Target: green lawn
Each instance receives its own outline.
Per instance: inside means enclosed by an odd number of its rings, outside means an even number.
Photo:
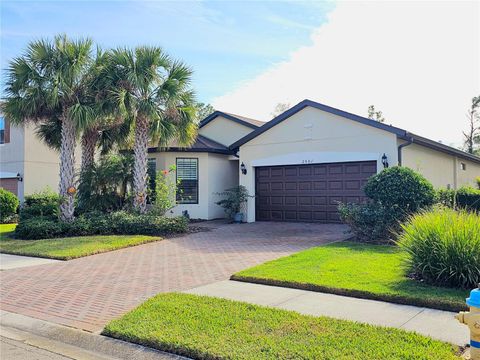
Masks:
[[[13,231],[16,225],[14,224],[2,224],[0,227],[0,253],[4,253],[40,257],[65,260],[96,254],[155,241],[162,240],[158,237],[139,235],[124,235],[90,236],[74,237],[38,240],[20,240],[9,237],[9,232]]]
[[[222,299],[185,294],[158,294],[121,318],[113,321],[106,326],[102,334],[139,344],[197,359],[376,359],[380,360],[397,359],[443,359],[460,359],[455,346],[416,334],[397,329],[381,327],[322,317],[305,316],[299,313]]]
[[[406,276],[403,259],[407,254],[397,247],[393,246],[370,245],[348,242],[342,242],[314,248],[286,257],[265,263],[255,267],[244,270],[232,276],[232,279],[251,282],[297,288],[357,297],[376,299],[398,303],[430,307],[446,310],[457,311],[466,309],[465,300],[469,291],[430,286],[411,279]]]

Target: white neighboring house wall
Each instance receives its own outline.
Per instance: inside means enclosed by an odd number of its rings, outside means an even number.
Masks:
[[[245,186],[251,195],[255,193],[255,167],[277,165],[324,163],[369,160],[377,160],[377,172],[381,171],[383,167],[381,160],[384,153],[387,157],[390,166],[397,165],[397,154],[396,135],[373,127],[358,123],[334,114],[311,107],[306,107],[272,128],[239,147],[240,161],[247,166],[247,175],[240,174],[240,184]],[[247,209],[247,222],[255,222],[255,199],[249,199]]]

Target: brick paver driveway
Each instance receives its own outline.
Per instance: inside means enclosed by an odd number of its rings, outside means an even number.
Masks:
[[[121,315],[150,297],[160,292],[179,291],[229,278],[231,274],[245,268],[317,245],[346,238],[344,225],[285,223],[257,223],[236,225],[214,222],[205,224],[210,230],[170,239],[69,261],[4,271],[0,272],[0,309],[91,331],[100,331],[108,321]]]

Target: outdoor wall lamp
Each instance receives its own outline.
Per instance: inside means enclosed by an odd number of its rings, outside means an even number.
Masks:
[[[245,164],[242,162],[240,166],[241,171],[243,175],[246,175],[247,174],[247,170]]]
[[[384,153],[381,159],[382,161],[382,165],[383,163],[384,168],[388,168],[389,166],[388,159],[385,153]]]
[[[17,173],[16,178],[19,182],[22,182],[23,180],[23,178],[20,173]]]

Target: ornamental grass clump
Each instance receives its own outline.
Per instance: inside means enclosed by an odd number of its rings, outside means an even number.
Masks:
[[[398,242],[408,253],[407,263],[412,275],[416,278],[434,285],[462,288],[466,289],[476,287],[480,280],[480,214],[474,212],[458,211],[446,208],[439,208],[412,216],[408,222],[402,225],[403,232]]]

